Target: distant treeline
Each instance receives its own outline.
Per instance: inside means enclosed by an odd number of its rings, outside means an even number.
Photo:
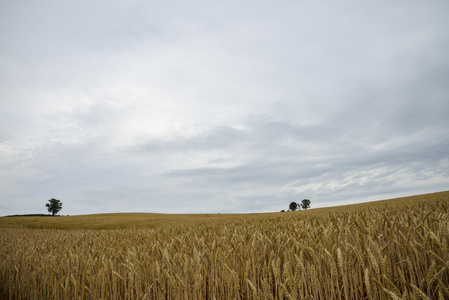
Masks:
[[[43,216],[47,217],[48,216],[52,216],[49,214],[24,214],[20,215],[16,214],[17,215],[9,215],[4,217],[28,217]]]

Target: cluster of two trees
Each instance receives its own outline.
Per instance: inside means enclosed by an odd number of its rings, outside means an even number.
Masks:
[[[289,206],[289,209],[292,211],[296,211],[298,209],[306,209],[310,208],[310,202],[312,202],[308,199],[304,199],[300,204],[295,202],[291,202]]]

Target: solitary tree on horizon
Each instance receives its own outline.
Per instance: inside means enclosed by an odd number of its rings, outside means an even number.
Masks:
[[[52,213],[52,217],[53,216],[57,213],[62,209],[62,202],[59,202],[61,201],[54,198],[53,198],[49,200],[48,199],[49,203],[46,204],[46,206],[49,212]]]

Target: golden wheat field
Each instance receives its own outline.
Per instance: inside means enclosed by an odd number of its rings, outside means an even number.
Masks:
[[[437,193],[363,204],[286,213],[223,215],[110,214],[62,217],[0,217],[0,299],[449,299],[449,192]]]

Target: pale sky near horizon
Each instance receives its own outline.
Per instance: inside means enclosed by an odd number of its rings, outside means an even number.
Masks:
[[[234,213],[278,211],[288,208],[289,202],[310,199],[313,208],[449,190],[449,1],[140,1],[0,1],[0,215],[46,213],[45,203],[52,197],[63,201],[62,214],[85,214],[113,212],[200,213]]]

